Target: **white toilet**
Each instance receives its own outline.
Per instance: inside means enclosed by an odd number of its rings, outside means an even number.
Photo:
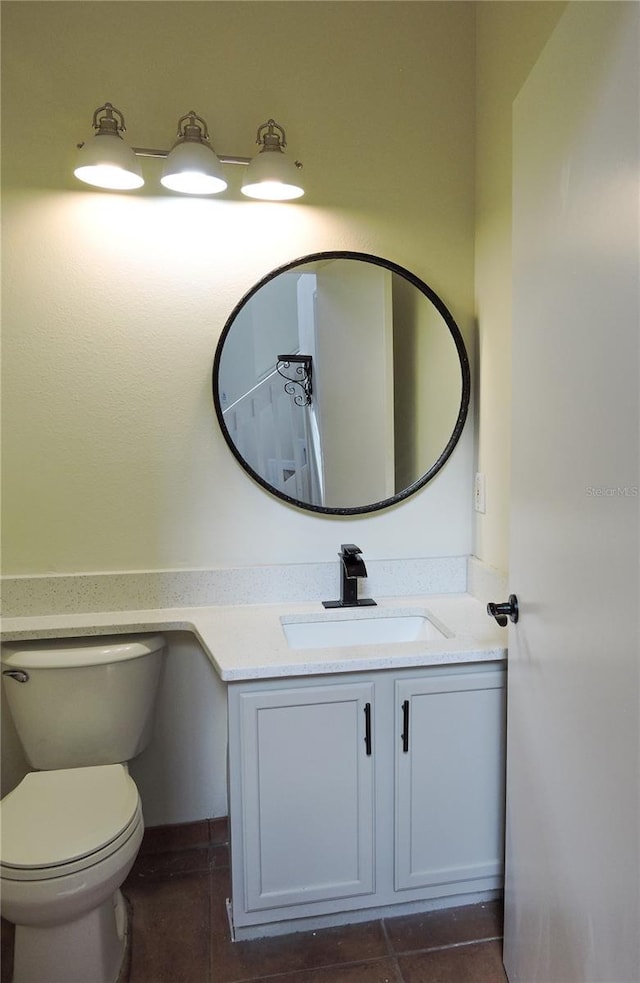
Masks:
[[[34,769],[0,803],[1,836],[0,861],[2,915],[16,926],[13,983],[117,983],[126,945],[126,907],[119,889],[132,866],[140,846],[144,828],[139,794],[125,764],[149,743],[166,641],[159,634],[129,637],[99,637],[5,645],[1,657],[3,681],[11,715],[29,763]]]

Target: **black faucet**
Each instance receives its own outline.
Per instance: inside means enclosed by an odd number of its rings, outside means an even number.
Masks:
[[[322,601],[324,607],[331,608],[366,606],[375,606],[376,602],[369,598],[358,598],[358,579],[367,577],[367,571],[364,561],[361,557],[362,550],[354,544],[342,544],[338,555],[341,561],[341,595],[340,600]]]

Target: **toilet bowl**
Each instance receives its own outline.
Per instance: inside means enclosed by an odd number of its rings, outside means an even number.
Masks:
[[[1,865],[3,915],[17,925],[13,983],[116,983],[126,944],[126,911],[119,889],[135,860],[143,836],[142,812],[137,788],[122,764],[31,773],[0,804],[3,834],[3,847]]]
[[[1,843],[0,847],[1,914],[16,925],[13,983],[117,983],[127,945],[127,910],[120,889],[135,860],[144,831],[140,796],[125,764],[143,750],[150,742],[165,645],[162,635],[56,640],[4,646],[1,656],[2,680],[13,722],[32,770],[0,803]]]

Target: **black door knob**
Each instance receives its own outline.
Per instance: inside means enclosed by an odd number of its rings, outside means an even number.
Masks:
[[[499,625],[503,627],[507,625],[507,619],[517,624],[519,615],[518,602],[517,598],[515,594],[511,594],[507,602],[499,603],[489,602],[487,606],[487,612],[490,616],[494,617]]]

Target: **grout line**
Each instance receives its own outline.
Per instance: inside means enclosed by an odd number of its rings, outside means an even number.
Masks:
[[[392,943],[389,936],[386,924],[386,919],[382,918],[380,922],[387,949],[389,955],[395,955],[395,951]]]
[[[380,922],[383,934],[388,950],[388,955],[392,960],[396,974],[398,983],[404,983],[404,977],[401,970],[394,947],[389,936],[385,917]]]
[[[339,971],[355,966],[364,966],[377,963],[387,959],[391,960],[398,973],[397,983],[404,983],[399,967],[394,956],[379,956],[366,959],[353,960],[346,962],[333,963],[324,965],[317,965],[311,968],[288,969],[284,971],[257,977],[253,976],[235,980],[231,983],[266,983],[266,981],[275,981],[288,978],[293,974],[311,974],[316,972],[334,970]]]
[[[481,944],[486,942],[501,941],[503,937],[502,935],[478,938],[450,944],[433,946],[417,949],[410,949],[395,953],[399,956],[408,956],[416,954],[424,954],[432,952],[441,952],[446,950],[463,948],[468,946]]]

